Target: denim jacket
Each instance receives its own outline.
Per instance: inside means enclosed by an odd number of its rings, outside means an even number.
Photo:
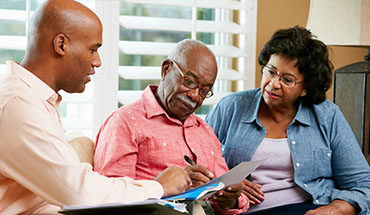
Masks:
[[[337,105],[327,100],[321,103],[310,105],[300,102],[296,116],[287,128],[287,134],[294,170],[294,179],[296,184],[313,196],[313,204],[326,205],[337,199],[343,200],[360,210],[361,215],[370,214],[370,168],[349,125]],[[213,128],[222,145],[223,154],[230,169],[244,161],[249,161],[267,132],[258,119],[258,109],[262,97],[260,88],[236,93],[224,97],[214,109],[207,115],[206,120]]]

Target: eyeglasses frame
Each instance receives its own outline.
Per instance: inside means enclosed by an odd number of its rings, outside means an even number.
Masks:
[[[190,77],[184,74],[184,73],[177,64],[174,60],[170,59],[169,59],[175,66],[178,71],[182,77],[182,85],[183,85],[189,89],[194,89],[198,88],[199,90],[199,95],[203,98],[209,98],[213,96],[214,94],[212,89],[211,87],[206,96],[202,96],[200,93],[200,91],[202,87],[201,85],[194,80],[192,79],[194,78],[187,78],[194,81],[194,83],[198,86],[194,88],[191,88],[184,84],[184,81],[186,77]]]
[[[276,78],[277,77],[279,77],[279,81],[285,86],[289,88],[292,88],[299,84],[304,83],[304,79],[303,81],[298,81],[294,80],[294,85],[290,86],[285,84],[282,82],[281,81],[282,76],[284,76],[284,74],[280,75],[280,72],[278,70],[267,65],[262,65],[262,67],[261,71],[262,75],[265,75],[263,71],[264,67],[265,67],[275,72],[275,76],[272,78],[270,79],[272,80]]]

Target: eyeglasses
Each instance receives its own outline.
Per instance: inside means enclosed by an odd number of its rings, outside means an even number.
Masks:
[[[175,66],[181,75],[182,77],[182,84],[186,87],[190,89],[194,89],[199,88],[199,95],[204,98],[210,98],[212,95],[213,97],[213,92],[211,88],[209,87],[203,87],[196,82],[191,76],[186,76],[183,72],[179,67],[176,62],[170,59],[171,63]]]
[[[304,80],[302,81],[297,82],[297,81],[294,76],[287,74],[280,74],[280,72],[278,70],[266,65],[263,65],[262,68],[262,72],[265,77],[272,80],[272,79],[276,79],[274,78],[279,77],[279,80],[284,86],[289,87],[293,87],[298,84],[300,84],[304,82]]]

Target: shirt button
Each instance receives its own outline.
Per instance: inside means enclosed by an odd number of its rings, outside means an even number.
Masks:
[[[331,155],[331,153],[327,153],[327,156],[330,157]]]
[[[135,120],[135,118],[133,117],[130,118],[133,120]]]
[[[291,142],[293,146],[294,145],[297,143],[294,141]]]
[[[127,112],[129,114],[132,112]]]
[[[164,142],[162,143],[164,147],[165,146],[168,145]]]
[[[315,203],[319,203],[319,200],[315,200]]]
[[[214,155],[214,151],[212,149],[211,154]]]
[[[305,185],[303,186],[307,188],[307,184],[303,184]]]
[[[298,161],[296,164],[296,167],[300,167],[301,165]]]

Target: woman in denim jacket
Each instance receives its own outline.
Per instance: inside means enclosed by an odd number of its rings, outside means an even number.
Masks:
[[[206,120],[213,128],[222,144],[224,156],[230,169],[241,162],[270,157],[253,172],[249,180],[243,180],[243,191],[251,201],[251,207],[246,214],[283,214],[328,215],[370,214],[370,168],[360,149],[355,137],[338,106],[327,100],[325,95],[331,84],[333,67],[328,57],[328,51],[326,45],[313,37],[309,30],[296,26],[292,28],[278,30],[266,44],[260,54],[258,61],[261,66],[262,79],[260,88],[232,94],[223,98],[215,108],[207,115]]]

